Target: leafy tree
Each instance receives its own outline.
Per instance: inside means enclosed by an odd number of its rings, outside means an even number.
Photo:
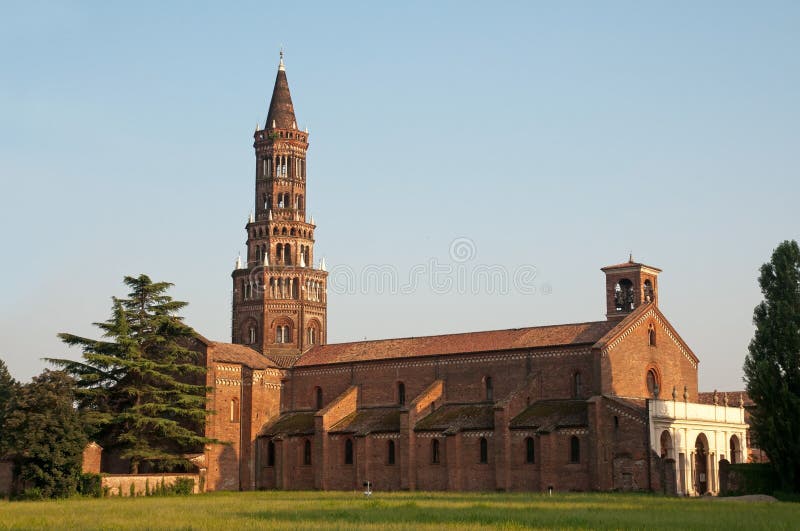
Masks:
[[[5,418],[12,399],[15,395],[18,388],[18,384],[10,374],[4,361],[0,358],[0,458],[8,451],[8,431],[3,428]]]
[[[755,335],[750,344],[744,367],[747,390],[755,405],[751,418],[751,427],[761,448],[766,452],[784,484],[784,488],[800,491],[800,248],[796,241],[784,241],[774,251],[770,261],[761,267],[759,282],[764,299],[754,310]]]
[[[7,432],[16,472],[23,483],[42,497],[66,497],[76,493],[81,474],[82,454],[86,441],[83,424],[74,406],[75,381],[64,372],[45,370],[42,374],[34,378],[32,382],[21,387],[12,400],[11,407],[2,430]]]
[[[127,298],[113,298],[112,316],[104,323],[95,323],[103,332],[105,340],[96,340],[65,333],[58,335],[67,345],[82,347],[83,361],[51,360],[77,378],[80,409],[84,412],[91,436],[99,441],[107,451],[117,451],[122,458],[130,459],[132,473],[138,473],[140,464],[147,462],[162,469],[189,464],[185,453],[202,451],[203,445],[215,441],[202,436],[206,413],[205,369],[197,353],[187,348],[189,340],[197,334],[175,314],[188,303],[173,300],[166,292],[173,284],[153,281],[146,275],[125,278],[124,282],[131,290]]]

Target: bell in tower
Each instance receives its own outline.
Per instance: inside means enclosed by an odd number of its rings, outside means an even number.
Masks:
[[[325,343],[327,334],[327,271],[314,268],[315,223],[306,221],[306,155],[308,147],[308,132],[298,128],[281,51],[280,61],[264,128],[256,128],[253,145],[256,159],[255,184],[255,213],[247,222],[247,254],[246,267],[237,268],[232,274],[233,284],[232,341],[250,346],[279,363],[290,363],[315,345]]]
[[[657,286],[657,281],[660,269],[635,262],[631,255],[628,262],[605,267],[601,269],[606,275],[607,313],[607,318],[624,317],[643,304],[657,304],[658,295]]]

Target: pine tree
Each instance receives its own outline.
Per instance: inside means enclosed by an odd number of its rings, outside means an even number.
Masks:
[[[166,469],[189,464],[184,454],[202,450],[204,444],[215,442],[202,436],[206,413],[206,397],[208,389],[204,384],[205,369],[198,354],[185,346],[197,334],[175,314],[188,303],[173,300],[166,292],[173,284],[153,281],[146,274],[135,277],[125,277],[124,282],[131,290],[127,298],[113,298],[112,316],[104,323],[94,323],[103,331],[105,340],[96,340],[65,333],[58,335],[66,344],[83,348],[83,361],[51,360],[76,377],[79,387],[78,398],[92,437],[96,438],[107,451],[118,452],[121,458],[130,459],[132,473],[138,473],[140,464],[148,462],[156,468]]]
[[[796,241],[784,241],[774,251],[770,261],[761,267],[759,282],[764,299],[754,310],[755,335],[750,344],[744,367],[748,393],[755,404],[751,417],[751,426],[759,446],[765,451],[784,484],[784,488],[800,491],[800,248]]]
[[[42,374],[34,378],[32,382],[21,387],[14,396],[3,427],[8,436],[10,448],[20,480],[30,489],[35,490],[41,498],[67,497],[76,493],[81,472],[83,450],[86,444],[86,438],[79,414],[74,407],[75,381],[64,372],[45,370]]]

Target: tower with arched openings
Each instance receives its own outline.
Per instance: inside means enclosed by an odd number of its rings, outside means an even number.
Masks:
[[[323,260],[315,262],[314,247],[316,226],[307,213],[307,157],[309,132],[299,128],[290,92],[282,54],[264,127],[257,126],[254,133],[255,171],[254,210],[245,228],[247,236],[247,258],[245,263],[238,262],[233,274],[232,342],[247,345],[268,356],[282,366],[290,364],[311,347],[325,343],[327,338],[327,274]]]

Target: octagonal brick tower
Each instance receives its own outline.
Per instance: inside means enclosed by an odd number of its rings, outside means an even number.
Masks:
[[[254,136],[256,162],[255,183],[255,209],[247,224],[247,256],[246,265],[239,260],[233,274],[232,342],[249,345],[283,365],[289,365],[313,345],[326,343],[327,330],[326,273],[323,259],[318,268],[314,268],[314,222],[306,220],[306,156],[308,145],[308,131],[299,130],[292,103],[282,53],[266,122],[263,128],[257,127]]]

